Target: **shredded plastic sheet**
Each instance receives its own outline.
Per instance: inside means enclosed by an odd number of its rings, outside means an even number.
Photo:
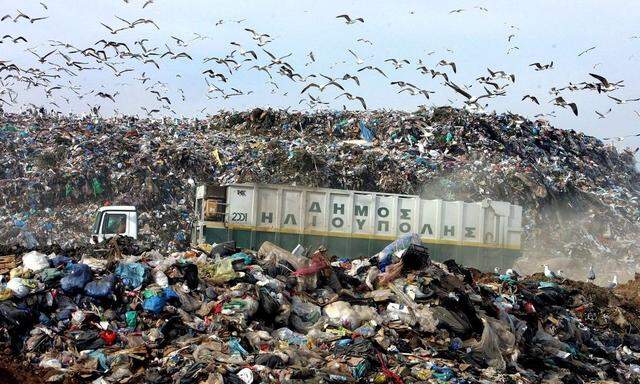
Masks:
[[[485,316],[481,316],[482,323],[484,327],[480,341],[471,347],[474,354],[477,358],[483,360],[488,366],[500,371],[505,371],[507,364],[504,357],[509,356],[515,352],[515,348],[516,338],[514,334],[509,331],[509,325],[504,323],[499,320]]]

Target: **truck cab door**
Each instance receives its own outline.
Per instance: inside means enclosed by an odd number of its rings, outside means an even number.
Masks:
[[[128,216],[126,232],[126,236],[128,236],[134,239],[137,239],[137,212],[133,211],[134,212],[127,212]]]

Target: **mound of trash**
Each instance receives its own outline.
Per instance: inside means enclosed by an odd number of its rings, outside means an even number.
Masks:
[[[325,248],[288,251],[266,241],[257,252],[235,248],[233,243],[204,245],[181,252],[167,253],[132,246],[133,242],[118,238],[73,254],[31,252],[0,257],[0,341],[6,363],[18,358],[31,366],[43,382],[143,383],[217,383],[322,382],[335,383],[358,382],[393,383],[441,382],[460,383],[537,383],[634,382],[640,379],[640,308],[631,292],[638,282],[610,290],[586,283],[537,275],[522,277],[513,269],[500,276],[466,268],[451,260],[439,264],[430,260],[428,250],[411,236],[399,239],[370,258],[350,260],[327,254]]]
[[[622,151],[577,131],[556,129],[543,120],[530,121],[513,114],[474,114],[448,106],[411,112],[389,111],[352,112],[334,111],[303,113],[259,109],[243,112],[221,112],[206,119],[172,119],[152,120],[133,117],[65,116],[41,112],[5,113],[0,117],[0,138],[3,166],[0,170],[0,243],[19,243],[29,248],[57,243],[68,247],[86,242],[95,209],[104,204],[129,204],[137,206],[141,213],[139,228],[158,243],[184,241],[188,231],[197,183],[249,182],[288,184],[420,195],[424,198],[477,201],[487,198],[519,204],[525,208],[524,250],[532,255],[533,264],[540,265],[539,258],[578,259],[581,264],[613,259],[612,266],[601,266],[602,270],[633,269],[639,254],[638,234],[640,218],[639,179],[632,151]],[[570,275],[576,268],[566,267],[564,272]]]

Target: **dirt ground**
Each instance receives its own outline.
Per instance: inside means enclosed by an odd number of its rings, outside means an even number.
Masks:
[[[18,383],[23,384],[40,384],[46,382],[39,371],[38,373],[33,367],[25,366],[16,361],[12,358],[5,355],[0,355],[0,384],[14,384]]]

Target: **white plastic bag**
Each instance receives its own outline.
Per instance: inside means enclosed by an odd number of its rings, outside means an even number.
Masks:
[[[106,259],[99,259],[91,257],[83,256],[81,260],[80,259],[80,263],[88,265],[92,271],[103,271],[107,268],[108,260]]]
[[[365,321],[373,320],[382,321],[373,308],[366,306],[352,306],[348,303],[343,301],[337,301],[324,307],[323,310],[325,314],[333,324],[341,325],[348,329],[353,330],[357,328]]]
[[[32,271],[37,272],[49,267],[49,262],[45,254],[35,251],[31,251],[23,256],[22,261],[24,268]]]
[[[254,376],[252,370],[248,368],[244,368],[238,372],[237,375],[243,382],[247,384],[251,384],[254,380]]]
[[[18,298],[22,298],[26,296],[30,293],[30,289],[25,283],[23,279],[18,277],[13,277],[7,284],[7,288],[13,291],[14,295]]]
[[[163,271],[159,270],[154,270],[152,274],[155,283],[162,288],[166,288],[169,286],[169,282],[168,278]]]

